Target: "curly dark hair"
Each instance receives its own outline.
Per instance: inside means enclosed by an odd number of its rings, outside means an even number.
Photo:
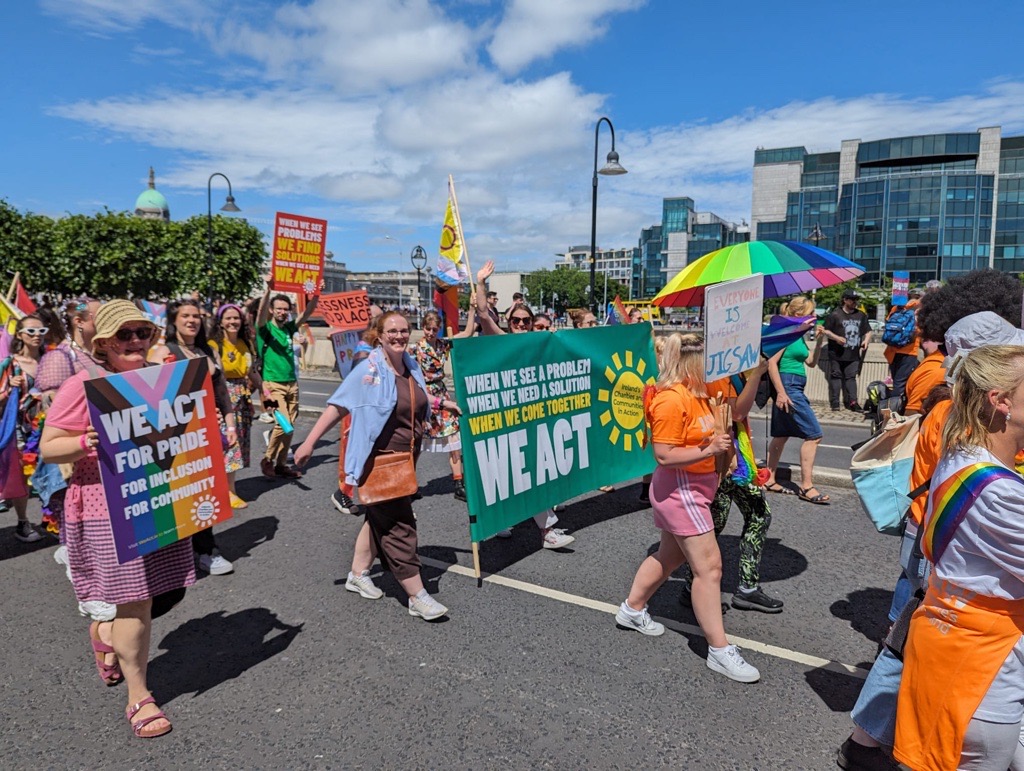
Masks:
[[[926,293],[917,312],[917,327],[923,339],[944,344],[944,336],[949,327],[966,316],[983,311],[992,311],[1017,327],[1021,322],[1022,297],[1024,286],[1017,276],[992,269],[980,269],[952,278],[938,291]]]

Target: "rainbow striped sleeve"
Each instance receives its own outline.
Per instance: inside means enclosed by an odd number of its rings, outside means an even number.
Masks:
[[[1021,478],[1001,465],[987,462],[978,462],[962,468],[946,479],[932,493],[932,510],[927,520],[922,538],[922,552],[934,564],[939,560],[951,541],[960,523],[986,487],[993,482],[1004,479],[1022,482]]]

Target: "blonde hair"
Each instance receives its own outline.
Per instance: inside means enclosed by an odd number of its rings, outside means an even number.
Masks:
[[[681,383],[696,396],[704,398],[708,396],[704,376],[704,337],[698,333],[673,333],[666,338],[659,359],[660,374],[656,384],[657,390],[665,389]]]
[[[803,296],[799,296],[793,298],[787,303],[780,308],[780,315],[795,317],[809,316],[814,314],[815,310],[815,302],[810,298]]]
[[[1002,345],[998,346],[984,346],[973,351],[962,360],[956,370],[952,397],[953,407],[942,432],[943,453],[988,446],[987,439],[995,412],[988,399],[988,393],[993,390],[1003,395],[1015,391],[1024,381],[1024,346]]]

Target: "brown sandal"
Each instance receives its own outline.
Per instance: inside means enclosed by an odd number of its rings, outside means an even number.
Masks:
[[[115,686],[124,680],[123,675],[118,661],[116,660],[111,664],[107,664],[105,660],[107,654],[115,653],[114,649],[100,640],[98,634],[99,621],[95,621],[90,624],[89,630],[90,640],[94,654],[95,662],[100,678],[107,687]]]
[[[147,718],[142,718],[136,721],[132,721],[136,714],[145,706],[156,703],[153,696],[149,696],[139,702],[126,708],[126,717],[130,723],[135,736],[144,739],[154,738],[165,735],[171,731],[172,727],[163,710],[157,712],[157,714]],[[155,730],[149,733],[144,733],[145,728],[151,723],[160,719],[168,720],[167,728]]]

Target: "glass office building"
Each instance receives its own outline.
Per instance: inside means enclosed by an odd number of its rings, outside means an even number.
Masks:
[[[755,239],[785,239],[815,242],[866,267],[863,285],[879,285],[883,276],[906,269],[916,285],[934,278],[945,279],[983,266],[1021,273],[1024,263],[1024,137],[1003,138],[998,127],[973,132],[926,135],[870,141],[846,140],[838,152],[812,154],[800,147],[755,152],[752,228]]]

